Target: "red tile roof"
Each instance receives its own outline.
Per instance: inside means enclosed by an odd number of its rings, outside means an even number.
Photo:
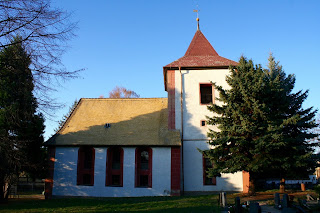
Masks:
[[[225,67],[231,65],[232,65],[236,66],[238,63],[220,56],[218,54],[209,42],[205,37],[200,30],[197,30],[184,56],[173,62],[165,66],[164,65],[164,69],[172,68],[185,67]]]

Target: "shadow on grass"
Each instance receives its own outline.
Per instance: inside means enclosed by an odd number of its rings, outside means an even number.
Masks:
[[[206,196],[192,196],[170,197],[148,197],[126,198],[63,198],[48,200],[28,200],[22,201],[18,200],[10,201],[8,204],[0,205],[0,212],[115,212],[113,211],[122,212],[128,212],[132,211],[145,212],[220,212],[217,203],[218,195],[208,195]]]

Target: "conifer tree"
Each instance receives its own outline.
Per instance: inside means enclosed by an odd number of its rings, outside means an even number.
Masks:
[[[73,103],[71,107],[69,107],[69,110],[67,114],[63,115],[62,119],[58,121],[58,127],[54,130],[56,133],[62,128],[66,121],[69,117],[77,105],[78,104],[78,100],[76,99]]]
[[[43,151],[41,148],[43,141],[44,119],[41,114],[36,113],[37,106],[37,102],[33,94],[33,79],[31,71],[29,67],[31,62],[30,58],[23,46],[20,37],[16,37],[12,42],[15,44],[1,50],[0,55],[0,163],[0,202],[8,198],[8,192],[12,183],[14,183],[20,172],[25,171],[35,174],[41,170],[43,159]]]
[[[262,69],[261,65],[254,65],[252,61],[242,57],[240,58],[239,65],[230,70],[230,75],[226,77],[226,81],[231,88],[225,89],[220,86],[214,85],[219,94],[217,99],[217,103],[207,108],[213,113],[213,117],[208,117],[208,124],[218,126],[219,131],[210,130],[208,133],[209,141],[207,142],[215,148],[204,152],[204,153],[213,163],[213,169],[210,170],[210,176],[215,176],[221,173],[233,173],[239,171],[247,171],[250,175],[250,190],[254,193],[254,182],[260,177],[268,176],[279,177],[286,177],[295,174],[304,174],[314,167],[314,163],[312,160],[313,145],[307,140],[317,136],[308,130],[315,127],[314,117],[316,112],[312,108],[302,109],[302,103],[307,97],[308,91],[304,92],[300,91],[296,93],[292,92],[295,81],[294,75],[286,75],[279,63],[274,61],[272,54],[269,59],[269,69]]]

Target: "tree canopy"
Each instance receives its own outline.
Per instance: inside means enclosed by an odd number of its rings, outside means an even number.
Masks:
[[[138,98],[141,96],[139,95],[135,92],[131,90],[127,89],[123,87],[120,87],[116,86],[109,94],[109,98]]]
[[[305,175],[315,167],[315,161],[312,157],[315,145],[308,140],[317,136],[309,130],[316,127],[315,118],[316,111],[311,108],[303,109],[302,104],[307,97],[308,91],[304,91],[293,92],[295,81],[295,75],[286,75],[279,63],[275,61],[274,57],[270,54],[268,69],[264,69],[259,65],[254,65],[253,60],[248,60],[244,57],[240,57],[239,66],[230,68],[230,75],[225,78],[230,88],[222,88],[221,86],[214,84],[219,94],[217,98],[217,103],[207,107],[213,113],[208,119],[208,125],[217,125],[218,131],[211,130],[207,133],[210,140],[207,142],[215,148],[203,152],[213,163],[213,169],[210,170],[210,175],[215,176],[221,173],[233,173],[239,171],[246,171],[250,173],[250,180],[252,184],[258,177],[289,177],[294,174],[297,178],[298,175]]]
[[[59,106],[50,96],[48,92],[54,90],[56,85],[63,80],[76,77],[78,70],[74,71],[69,71],[65,69],[61,62],[61,56],[65,51],[67,47],[67,41],[75,35],[73,33],[77,23],[71,21],[71,14],[61,9],[52,7],[50,0],[4,0],[0,2],[0,49],[6,48],[17,43],[12,42],[14,37],[19,36],[24,45],[25,51],[29,54],[30,60],[30,65],[29,67],[32,71],[35,89],[34,93],[36,94],[41,110],[47,112]]]
[[[4,48],[0,51],[0,163],[0,201],[8,197],[8,191],[20,172],[25,171],[35,175],[39,175],[43,168],[44,164],[44,153],[41,149],[43,142],[44,120],[42,114],[37,113],[37,101],[33,94],[34,87],[32,74],[29,67],[31,62],[30,57],[25,50],[22,44],[21,37],[17,37],[11,42],[15,45],[10,45]]]

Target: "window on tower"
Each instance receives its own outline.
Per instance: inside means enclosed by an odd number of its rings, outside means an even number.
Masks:
[[[203,185],[216,185],[216,177],[211,178],[209,177],[208,176],[208,172],[209,168],[212,168],[212,162],[207,158],[203,155]]]
[[[212,84],[200,84],[200,103],[203,104],[208,104],[213,103],[213,89]]]

